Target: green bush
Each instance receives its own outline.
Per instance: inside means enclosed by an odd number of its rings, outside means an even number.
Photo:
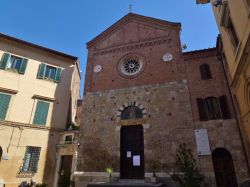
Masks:
[[[175,164],[177,168],[177,172],[173,172],[175,173],[172,176],[171,174],[171,178],[178,183],[182,187],[200,187],[203,180],[203,177],[199,172],[197,168],[196,161],[193,156],[191,151],[192,150],[187,148],[185,143],[181,144],[180,144],[176,154],[176,160]]]

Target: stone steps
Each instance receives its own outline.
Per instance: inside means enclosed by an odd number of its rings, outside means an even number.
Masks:
[[[130,182],[111,182],[109,183],[102,183],[88,184],[87,187],[167,187],[161,183],[146,183]]]

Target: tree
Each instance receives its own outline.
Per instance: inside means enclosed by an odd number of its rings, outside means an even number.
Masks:
[[[181,144],[180,144],[176,154],[176,160],[175,164],[178,172],[174,172],[171,176],[172,179],[178,183],[182,187],[200,187],[203,180],[203,177],[199,172],[197,168],[196,162],[190,149],[187,148],[185,143]]]

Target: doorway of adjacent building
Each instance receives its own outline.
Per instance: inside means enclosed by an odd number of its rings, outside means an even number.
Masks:
[[[73,156],[71,155],[64,155],[66,156],[61,156],[60,168],[59,172],[58,187],[66,187],[70,186],[71,172],[72,168],[72,164]]]
[[[1,162],[3,151],[1,145],[0,148],[0,162]]]
[[[132,126],[123,126],[121,127],[120,146],[120,178],[123,179],[144,179],[144,145],[143,130],[143,126],[141,125],[134,125]]]
[[[238,187],[237,181],[235,173],[235,170],[233,162],[232,157],[229,151],[224,148],[218,148],[214,150],[212,154],[213,163],[215,175],[217,187]]]

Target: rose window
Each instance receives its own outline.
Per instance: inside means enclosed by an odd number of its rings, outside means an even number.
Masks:
[[[125,71],[129,74],[134,74],[140,70],[141,65],[137,60],[133,59],[129,60],[128,60],[124,62],[123,66]]]
[[[144,65],[143,58],[141,56],[137,55],[129,55],[123,58],[122,58],[118,64],[118,72],[123,76],[132,78],[136,75],[142,70]]]

